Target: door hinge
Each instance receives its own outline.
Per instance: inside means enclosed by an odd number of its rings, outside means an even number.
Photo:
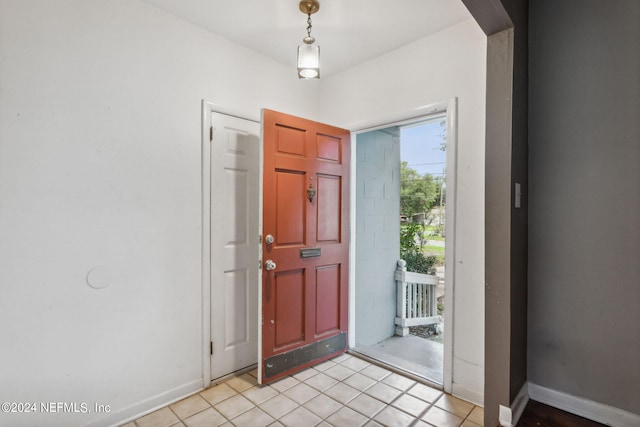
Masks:
[[[210,355],[213,355],[213,341],[210,341]]]
[[[211,143],[213,139],[213,126],[210,126],[210,131],[209,135],[210,141]]]

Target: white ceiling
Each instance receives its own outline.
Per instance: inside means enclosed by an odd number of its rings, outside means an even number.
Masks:
[[[312,16],[313,27],[312,33],[321,49],[321,75],[325,77],[341,71],[466,20],[472,17],[460,0],[320,0],[320,10]],[[298,10],[299,0],[144,0],[145,2],[241,45],[260,52],[293,69],[296,65],[296,50],[306,33],[306,15]]]

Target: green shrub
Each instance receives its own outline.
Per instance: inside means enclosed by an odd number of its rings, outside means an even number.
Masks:
[[[416,240],[420,235],[422,231],[422,225],[415,223],[407,223],[401,225],[400,230],[400,250],[401,256],[406,253],[415,253],[420,252],[420,247]]]
[[[419,273],[428,274],[436,262],[436,256],[426,256],[419,252],[408,252],[401,256],[401,258],[406,261],[407,265],[406,264],[407,271]]]

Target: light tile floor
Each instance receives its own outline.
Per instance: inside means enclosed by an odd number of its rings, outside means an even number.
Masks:
[[[171,427],[263,426],[312,427],[400,426],[475,427],[482,426],[484,413],[482,408],[350,355],[345,354],[266,386],[257,385],[256,370],[233,378],[140,418],[122,427]]]

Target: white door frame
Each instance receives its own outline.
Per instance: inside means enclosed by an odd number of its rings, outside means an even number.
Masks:
[[[457,189],[457,97],[415,108],[388,114],[382,117],[361,122],[345,127],[351,129],[352,137],[351,168],[351,194],[352,199],[350,217],[353,221],[356,217],[356,205],[355,201],[356,187],[356,152],[357,146],[355,142],[358,134],[375,130],[427,120],[434,115],[445,114],[447,123],[446,173],[447,191],[447,204],[445,214],[445,219],[447,226],[445,238],[445,293],[447,300],[444,312],[444,319],[446,331],[444,337],[443,360],[443,390],[448,393],[452,393],[453,363],[454,306],[455,244],[456,224],[455,220]],[[349,348],[355,348],[355,268],[351,268],[350,273],[349,284]],[[355,265],[356,247],[356,227],[352,225],[350,240],[350,265]]]
[[[210,130],[213,113],[223,114],[259,123],[259,117],[251,117],[202,99],[202,120],[201,124],[202,160],[202,268],[201,276],[202,288],[202,345],[203,367],[203,387],[208,388],[211,384],[211,357],[210,353],[211,331],[211,230],[210,224],[212,195],[211,186],[211,153]]]

